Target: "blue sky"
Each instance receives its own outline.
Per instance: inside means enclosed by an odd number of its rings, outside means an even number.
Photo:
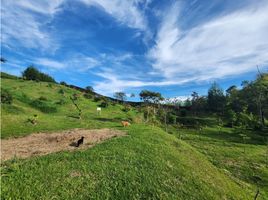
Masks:
[[[28,66],[32,64],[41,70],[51,75],[58,81],[62,81],[83,87],[92,85],[95,91],[105,95],[112,96],[114,92],[121,91],[138,94],[143,88],[160,92],[166,97],[189,96],[194,90],[202,95],[206,94],[208,88],[213,81],[217,81],[224,89],[233,84],[238,85],[244,80],[253,80],[256,76],[256,64],[263,72],[267,72],[268,62],[268,0],[165,0],[38,0],[27,0],[13,1],[3,0],[1,9],[2,17],[2,39],[1,44],[2,56],[6,58],[7,62],[1,65],[1,70],[18,76]]]

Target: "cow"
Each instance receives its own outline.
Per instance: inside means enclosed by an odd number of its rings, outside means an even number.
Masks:
[[[127,121],[121,121],[121,123],[123,126],[124,127],[125,127],[132,125]]]

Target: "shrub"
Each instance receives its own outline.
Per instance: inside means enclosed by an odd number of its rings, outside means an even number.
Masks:
[[[10,104],[12,103],[13,99],[13,98],[9,91],[5,89],[1,89],[1,103]]]
[[[184,109],[183,108],[180,112],[180,116],[182,117],[186,117],[187,113],[188,112]]]
[[[28,104],[29,104],[33,101],[24,93],[21,93],[16,95],[16,99],[17,99],[22,102]]]
[[[93,100],[96,102],[101,101],[102,100],[101,96],[97,95],[95,95]]]
[[[58,93],[64,95],[64,93],[65,93],[63,89],[61,89],[57,92],[60,92]]]
[[[167,116],[167,123],[171,124],[175,124],[177,120],[177,116],[171,113],[168,113]]]
[[[108,107],[109,103],[108,105],[108,101],[102,101],[101,104],[98,105],[103,108],[104,108]]]
[[[92,97],[93,96],[89,93],[84,93],[84,97],[88,99],[91,99]]]
[[[94,90],[92,86],[88,86],[85,88],[87,93],[91,93],[95,91]]]
[[[131,106],[127,105],[126,104],[122,110],[123,112],[127,112],[131,110]]]
[[[67,83],[63,81],[61,81],[60,84],[66,86],[67,86]]]
[[[47,101],[48,99],[46,97],[42,96],[38,98],[39,100],[43,101]]]
[[[39,110],[44,113],[53,113],[57,112],[57,108],[53,105],[52,105],[48,102],[38,99],[37,99],[33,101],[29,104],[33,107]]]

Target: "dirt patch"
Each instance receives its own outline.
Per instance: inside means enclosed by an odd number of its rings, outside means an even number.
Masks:
[[[38,133],[29,135],[25,137],[20,138],[16,138],[1,140],[1,160],[4,161],[15,157],[20,158],[28,158],[26,157],[45,155],[50,153],[57,152],[65,150],[71,151],[79,149],[86,149],[93,146],[98,143],[110,138],[124,135],[125,133],[121,131],[106,129],[89,130],[81,129],[74,129],[72,130],[65,131],[54,133]],[[84,140],[83,144],[76,148],[77,141],[83,136]]]

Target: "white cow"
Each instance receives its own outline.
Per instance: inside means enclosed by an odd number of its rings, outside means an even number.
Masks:
[[[97,112],[99,116],[101,113],[101,107],[97,107]]]

